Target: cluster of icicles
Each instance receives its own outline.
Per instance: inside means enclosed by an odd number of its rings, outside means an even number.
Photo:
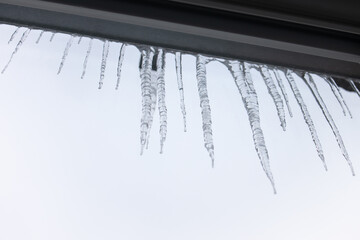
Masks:
[[[260,72],[270,95],[273,99],[282,128],[286,131],[286,123],[284,102],[291,118],[292,113],[282,78],[279,73],[282,71],[292,90],[311,134],[317,153],[326,170],[327,168],[322,147],[310,114],[294,79],[295,74],[303,79],[311,91],[332,130],[344,157],[350,167],[352,174],[355,174],[352,164],[338,129],[323,100],[318,90],[312,74],[258,64],[254,64],[236,60],[215,59],[221,61],[230,71],[240,94],[247,113],[252,132],[254,144],[263,169],[271,183],[275,194],[276,192],[273,176],[271,172],[268,153],[260,123],[260,119],[258,99],[250,72],[250,68],[255,68]],[[182,77],[182,52],[170,51],[161,48],[148,46],[137,46],[141,53],[139,66],[141,83],[142,105],[142,114],[140,128],[140,136],[141,154],[148,147],[151,127],[153,123],[153,118],[157,105],[160,118],[160,153],[162,153],[167,133],[167,109],[165,99],[165,73],[166,53],[175,53],[175,63],[180,101],[180,106],[183,117],[184,131],[186,131],[186,112],[184,100],[184,91]],[[206,64],[214,59],[197,53],[196,58],[196,76],[201,109],[204,144],[214,167],[214,150],[211,115],[211,111],[207,88],[206,71]],[[343,110],[343,114],[352,117],[351,113],[335,81],[330,76],[322,75],[321,77],[328,83],[332,91]],[[103,40],[103,49],[99,85],[99,89],[102,88],[109,49],[109,40]],[[71,34],[64,51],[58,71],[58,75],[63,67],[72,44],[77,36],[79,44],[84,37]],[[120,49],[118,61],[116,90],[120,86],[121,69],[127,44],[123,43]],[[4,73],[12,59],[28,36],[31,30],[27,28],[23,33],[8,62],[1,72]],[[90,37],[85,58],[83,64],[83,70],[81,78],[85,76],[88,59],[91,52],[93,39]],[[347,80],[360,97],[359,91],[352,80]],[[13,40],[20,27],[14,31],[9,40],[9,44]],[[41,31],[35,43],[39,43],[45,31]],[[50,41],[52,41],[56,33],[52,33]],[[280,93],[276,87],[275,80],[280,88]],[[271,70],[274,74],[276,80],[272,79]]]

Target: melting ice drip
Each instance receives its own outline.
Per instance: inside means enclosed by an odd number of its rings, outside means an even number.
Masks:
[[[350,168],[353,175],[355,175],[351,161],[339,131],[319,91],[313,78],[315,74],[259,64],[250,63],[238,60],[233,60],[208,57],[197,53],[196,58],[196,76],[201,110],[204,145],[211,159],[213,167],[215,162],[211,115],[211,108],[207,86],[206,71],[206,64],[212,60],[216,60],[224,64],[228,69],[240,94],[247,113],[253,137],[254,145],[262,167],[273,187],[274,193],[276,193],[274,179],[270,167],[269,156],[260,122],[260,118],[258,98],[250,72],[250,68],[259,71],[274,103],[281,127],[286,131],[285,104],[290,117],[293,117],[288,96],[283,81],[287,80],[302,113],[309,130],[318,155],[327,171],[323,150],[315,126],[302,96],[293,77],[297,75],[302,78],[312,93],[331,129],[342,153]],[[182,78],[182,52],[147,46],[134,46],[140,50],[140,59],[139,68],[141,84],[142,108],[142,114],[140,124],[140,153],[143,154],[144,149],[148,148],[151,127],[152,127],[154,114],[157,106],[159,114],[160,126],[160,153],[162,153],[167,133],[167,108],[165,100],[166,92],[165,72],[166,54],[174,54],[180,105],[180,109],[183,117],[183,128],[186,133],[186,113],[184,93],[184,86]],[[348,114],[352,118],[350,110],[337,84],[331,76],[317,75],[327,82],[342,109],[344,116]],[[103,49],[100,69],[99,90],[104,83],[106,65],[111,41],[106,39],[100,39],[103,43]],[[60,75],[74,40],[78,36],[78,45],[85,37],[71,34],[65,47],[58,71]],[[24,27],[23,33],[2,72],[6,71],[14,57],[28,37],[32,29]],[[118,58],[116,90],[120,87],[121,70],[127,44],[122,42]],[[88,60],[92,50],[93,38],[89,38],[87,51],[84,59],[81,79],[85,76]],[[10,37],[8,43],[12,42],[23,27],[17,27]],[[355,92],[360,96],[360,92],[352,79],[346,79]],[[39,43],[46,31],[41,30],[35,43]],[[57,32],[51,32],[50,43],[54,38]],[[276,80],[272,76],[271,71]]]

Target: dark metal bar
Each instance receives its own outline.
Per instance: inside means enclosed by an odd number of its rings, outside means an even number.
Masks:
[[[0,0],[0,21],[14,23],[30,25],[36,27],[126,41],[218,56],[227,57],[270,64],[293,68],[326,73],[334,75],[360,79],[360,36],[353,31],[343,31],[296,23],[211,8],[202,7],[170,1],[128,1],[100,0],[96,1],[74,0],[49,0],[45,1],[33,0]]]

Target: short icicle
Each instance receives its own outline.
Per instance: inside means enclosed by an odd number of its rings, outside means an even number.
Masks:
[[[346,112],[345,105],[342,103],[344,103],[344,99],[342,98],[340,94],[341,94],[338,88],[336,88],[334,84],[330,79],[329,77],[325,76],[321,77],[327,82],[331,89],[333,94],[337,100],[339,104],[342,109],[344,117],[345,115],[346,117]]]
[[[151,109],[152,105],[151,90],[151,81],[152,61],[154,54],[154,49],[151,47],[147,47],[142,49],[141,48],[140,71],[141,86],[142,104],[142,113],[140,129],[140,140],[141,148],[140,152],[141,156],[147,141],[147,137],[149,126],[149,122],[151,118]]]
[[[12,53],[12,54],[9,60],[5,66],[2,71],[2,75],[5,72],[12,60],[14,56],[18,51],[27,38],[31,30],[32,29],[27,29],[23,34],[17,45]]]
[[[352,163],[349,157],[348,153],[346,149],[339,131],[330,113],[327,108],[325,103],[322,98],[314,81],[312,76],[308,73],[305,73],[302,77],[305,81],[312,93],[316,100],[324,115],[334,134],[338,144],[342,152],[342,153],[346,160],[350,168],[353,175],[355,175],[355,174]]]
[[[184,132],[188,131],[187,130],[186,121],[186,111],[184,99],[184,91],[182,75],[182,55],[180,52],[176,52],[175,55],[175,63],[176,69],[177,81],[180,97],[180,106],[183,118],[184,128]]]
[[[265,65],[261,65],[260,68],[260,72],[262,76],[267,87],[268,91],[274,102],[276,107],[278,116],[280,120],[281,125],[284,131],[286,130],[286,124],[284,106],[283,102],[279,93],[270,74],[269,70]]]
[[[81,36],[79,36],[78,44],[80,44],[82,40],[83,37]]]
[[[205,147],[207,150],[212,161],[212,167],[214,167],[214,148],[212,132],[212,127],[211,112],[208,94],[207,88],[206,71],[206,57],[198,54],[196,57],[196,71],[198,90],[200,99],[200,103],[202,119],[202,124]]]
[[[102,87],[105,75],[105,74],[107,59],[109,51],[109,41],[107,40],[105,40],[103,44],[103,48],[102,57],[101,65],[100,76],[99,85],[98,89],[101,89]]]
[[[279,73],[277,69],[274,69],[274,74],[279,86],[285,101],[290,117],[294,117],[293,116],[290,105],[287,93],[281,77],[280,77]]]
[[[165,89],[165,63],[166,61],[165,56],[166,58],[165,52],[163,49],[159,49],[158,58],[157,57],[158,77],[157,81],[158,101],[158,105],[160,124],[160,153],[163,153],[163,148],[167,133],[167,109],[165,99],[166,92]]]
[[[82,80],[84,78],[86,71],[88,60],[89,57],[92,49],[92,44],[93,40],[92,37],[89,41],[89,43],[85,58],[83,64],[83,69],[81,77]]]
[[[345,100],[345,99],[342,94],[339,87],[335,81],[332,77],[327,77],[327,78],[332,84],[335,88],[339,95],[343,103],[343,104],[347,110],[347,113],[348,111],[350,117],[352,118],[352,114]]]
[[[122,65],[123,63],[124,57],[126,46],[126,45],[124,42],[121,46],[119,54],[119,56],[117,70],[117,80],[115,89],[117,90],[119,88],[121,76]]]
[[[353,89],[358,95],[360,98],[360,92],[358,88],[356,86],[353,80],[349,79],[348,80],[348,81]]]
[[[57,74],[60,74],[61,72],[67,57],[71,46],[73,42],[74,37],[75,36],[71,35],[69,40],[68,41],[63,54],[62,58]]]
[[[259,106],[257,96],[252,80],[248,65],[235,60],[231,60],[226,62],[225,64],[231,73],[234,79],[236,85],[240,94],[245,108],[248,116],[252,132],[254,144],[257,153],[261,163],[263,169],[266,175],[270,181],[273,188],[274,193],[276,194],[276,190],[274,181],[270,166],[269,158],[268,153],[266,146],[263,132],[261,128],[260,121]]]
[[[13,40],[17,34],[20,28],[21,27],[17,27],[13,33],[12,34],[9,40],[8,39],[8,44],[10,44]]]
[[[287,70],[285,74],[286,78],[287,79],[289,83],[293,93],[301,110],[305,121],[311,134],[312,139],[315,145],[318,155],[322,162],[325,169],[327,171],[327,167],[323,151],[322,146],[318,137],[316,129],[310,114],[305,103],[301,94],[293,77],[293,73],[291,70]]]
[[[39,35],[38,39],[36,40],[36,44],[40,44],[39,43],[42,37],[45,32],[46,31],[42,30]]]

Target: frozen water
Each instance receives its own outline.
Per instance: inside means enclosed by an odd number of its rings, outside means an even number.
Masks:
[[[283,102],[279,93],[271,76],[268,67],[264,65],[260,65],[260,71],[266,85],[268,89],[268,91],[273,100],[275,104],[278,116],[280,120],[281,125],[284,131],[286,130],[286,124],[284,106]]]
[[[176,52],[175,55],[175,63],[176,69],[177,81],[180,97],[180,106],[183,117],[184,127],[184,132],[188,131],[187,130],[186,125],[186,111],[184,99],[184,89],[182,75],[182,55],[180,52]]]
[[[293,93],[302,112],[303,116],[304,119],[308,127],[312,137],[312,139],[315,145],[317,153],[321,160],[324,166],[325,170],[327,170],[327,167],[321,143],[320,142],[316,129],[310,114],[305,103],[301,94],[293,77],[293,73],[291,70],[287,70],[285,75],[289,83]]]
[[[346,149],[339,131],[330,113],[327,108],[327,107],[320,94],[314,81],[312,77],[309,73],[304,73],[303,78],[307,84],[315,98],[325,117],[332,130],[334,135],[341,150],[343,155],[348,163],[350,167],[352,174],[355,175],[351,160],[350,159],[348,153]]]
[[[212,161],[212,165],[214,168],[214,148],[212,132],[212,127],[211,112],[208,94],[207,88],[206,71],[206,57],[197,54],[196,59],[196,72],[198,88],[198,91],[200,99],[201,115],[202,115],[203,131],[205,146],[209,154]]]

